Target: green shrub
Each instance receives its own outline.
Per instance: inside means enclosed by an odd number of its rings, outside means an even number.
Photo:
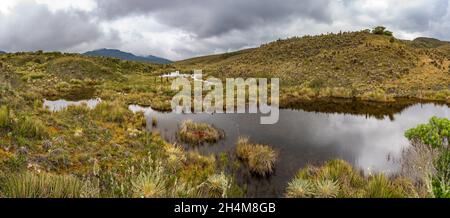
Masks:
[[[84,185],[82,181],[72,176],[66,175],[57,175],[46,173],[39,173],[39,174],[28,172],[24,173],[9,175],[2,179],[1,192],[1,197],[14,198],[71,198],[82,197]]]
[[[414,128],[409,129],[405,132],[405,136],[410,140],[417,139],[421,141],[425,144],[432,146],[433,148],[437,148],[447,146],[450,134],[450,120],[446,118],[442,118],[432,117],[428,124],[421,124]]]
[[[437,172],[435,176],[432,180],[433,190],[434,196],[440,198],[450,198],[450,153],[448,150],[442,152],[435,164]]]
[[[428,152],[426,149],[416,150],[436,154],[437,157],[433,156],[427,159],[429,161],[433,161],[432,166],[433,166],[431,172],[426,175],[426,179],[431,181],[431,192],[434,197],[450,197],[450,153],[448,149],[449,145],[450,125],[450,120],[446,118],[442,118],[432,117],[428,124],[421,124],[414,128],[409,129],[405,132],[405,136],[414,143],[417,140],[426,145],[431,146]],[[417,156],[425,156],[420,154]],[[426,180],[421,182],[427,182]]]
[[[380,35],[393,36],[393,32],[386,30],[386,27],[380,26],[376,26],[378,27],[375,27],[372,31],[373,34]]]

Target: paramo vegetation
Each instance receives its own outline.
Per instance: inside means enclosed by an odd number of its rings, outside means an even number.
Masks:
[[[158,76],[178,69],[186,71],[201,68],[210,76],[223,77],[279,77],[281,81],[281,105],[285,106],[294,101],[311,101],[333,97],[342,98],[357,98],[367,101],[397,101],[396,96],[449,102],[449,44],[422,39],[417,41],[401,41],[388,35],[362,31],[285,39],[263,45],[259,48],[188,60],[169,65],[160,65],[53,52],[25,52],[0,54],[0,197],[244,197],[246,187],[239,187],[233,174],[228,173],[222,165],[227,162],[227,156],[201,154],[195,150],[164,141],[159,134],[147,132],[145,116],[141,113],[132,113],[127,106],[131,104],[150,106],[156,110],[169,110],[172,97],[176,94],[170,87],[171,79]],[[405,166],[427,169],[423,172],[405,168],[401,174],[392,177],[384,175],[364,175],[342,160],[332,160],[321,166],[308,166],[299,172],[286,187],[285,197],[449,197],[449,184],[448,119],[433,118],[429,123],[408,131],[405,136],[411,140],[410,150],[405,152]],[[268,145],[255,144],[243,137],[236,144],[235,155],[238,161],[228,161],[233,167],[245,167],[258,176],[271,176],[279,153]],[[179,136],[186,142],[196,144],[221,140],[226,134],[211,125],[187,121],[180,124]],[[103,101],[92,109],[85,105],[71,106],[61,111],[53,112],[43,107],[43,99],[61,99],[76,100],[99,97]],[[155,118],[149,125],[159,125]]]

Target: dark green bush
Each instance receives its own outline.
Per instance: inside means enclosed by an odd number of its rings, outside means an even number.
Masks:
[[[421,124],[414,128],[407,130],[405,134],[406,137],[411,140],[418,140],[425,144],[430,146],[440,154],[434,164],[433,162],[436,172],[433,176],[432,181],[433,188],[433,193],[435,197],[450,197],[450,157],[449,144],[450,124],[450,120],[446,118],[442,118],[432,117],[428,124]]]

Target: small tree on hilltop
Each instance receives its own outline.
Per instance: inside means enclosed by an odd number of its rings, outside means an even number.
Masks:
[[[372,30],[372,32],[373,34],[380,35],[393,36],[393,32],[385,29],[387,28],[383,26],[378,26],[376,27]]]

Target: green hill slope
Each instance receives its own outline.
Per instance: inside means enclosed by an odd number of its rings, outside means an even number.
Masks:
[[[156,108],[165,109],[170,108],[170,100],[174,94],[170,89],[170,83],[158,80],[158,72],[168,67],[163,65],[121,60],[113,58],[97,57],[90,57],[77,54],[64,54],[57,52],[23,52],[21,53],[9,54],[0,56],[0,104],[15,104],[20,107],[32,106],[35,100],[40,102],[44,99],[55,99],[64,98],[70,100],[86,99],[100,96],[103,99],[122,100],[128,103],[134,103],[144,105],[150,105]]]
[[[235,52],[189,59],[175,63],[176,68],[183,70],[203,69],[206,74],[222,78],[229,77],[264,77],[268,78],[277,77],[281,79],[283,97],[284,101],[301,100],[308,100],[327,97],[356,97],[364,100],[379,101],[391,101],[396,97],[404,97],[445,101],[449,101],[450,72],[449,68],[450,62],[448,55],[450,50],[449,43],[424,38],[413,41],[398,40],[389,36],[371,34],[367,31],[312,36],[296,37],[265,44],[257,48]]]

